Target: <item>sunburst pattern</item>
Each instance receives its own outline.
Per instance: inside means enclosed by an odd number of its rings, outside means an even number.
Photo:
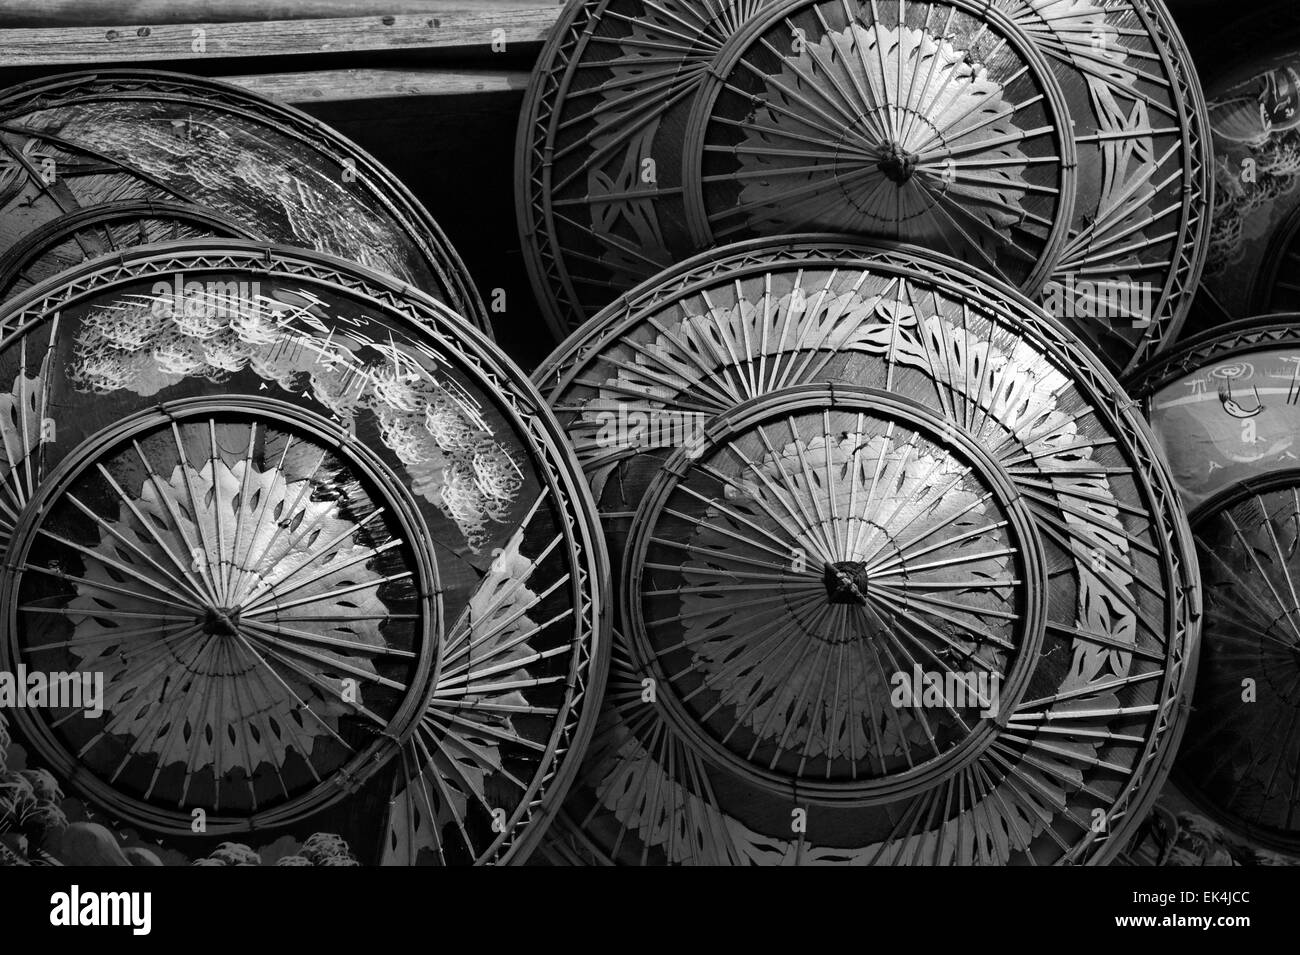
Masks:
[[[569,651],[565,645],[549,646],[548,629],[572,626],[574,608],[545,612],[545,601],[571,582],[567,575],[551,580],[538,568],[554,558],[563,538],[553,537],[526,555],[523,541],[534,522],[545,519],[544,499],[539,498],[509,542],[501,549],[446,640],[440,675],[410,742],[403,748],[401,766],[390,806],[385,862],[408,865],[429,862],[445,865],[463,859],[478,860],[508,831],[506,816],[526,811],[521,801],[529,790],[520,767],[534,767],[547,746],[548,721],[558,716],[559,708],[532,698],[566,680],[562,674],[539,675],[537,665]]]
[[[1005,22],[985,23],[961,6],[912,3],[896,6],[823,0],[756,19],[755,27],[724,50],[695,107],[684,153],[698,177],[685,182],[697,249],[718,241],[777,232],[832,231],[905,240],[948,251],[1036,292],[1053,265],[1073,206],[1074,155],[1061,93],[1029,43]]]
[[[42,444],[56,438],[58,430],[50,428],[46,418],[44,378],[47,371],[44,362],[35,377],[30,377],[24,348],[20,369],[8,394],[0,394],[0,441],[3,445],[3,455],[0,459],[0,545],[7,547],[20,512],[34,493],[41,476],[39,454]]]
[[[1237,69],[1206,87],[1214,155],[1215,207],[1203,284],[1217,308],[1207,311],[1201,328],[1209,326],[1213,318],[1294,311],[1300,307],[1300,288],[1294,278],[1300,259],[1300,217],[1297,212],[1300,159],[1297,100],[1297,57],[1294,45],[1289,51],[1271,50],[1250,69]]]
[[[711,764],[664,719],[657,708],[644,706],[642,671],[615,647],[610,695],[584,766],[583,783],[549,838],[556,843],[574,842],[597,861],[627,864],[738,865],[999,865],[1038,861],[1031,850],[1044,832],[1044,821],[1064,815],[1082,825],[1086,818],[1066,804],[1076,785],[1053,764],[1025,765],[1010,773],[1015,753],[995,750],[985,762],[947,778],[908,803],[897,805],[894,816],[867,828],[861,811],[848,814],[794,798],[766,803],[751,790],[745,796],[753,811],[744,811],[732,796],[734,781],[718,777]],[[795,808],[804,811],[808,829],[804,835],[773,826],[771,819],[792,819]]]
[[[43,506],[46,514],[25,542],[19,612],[27,659],[39,665],[68,657],[76,672],[103,675],[103,718],[51,724],[57,737],[102,779],[146,804],[210,808],[214,813],[260,812],[300,798],[345,762],[356,748],[341,732],[343,718],[386,731],[399,707],[418,651],[420,627],[409,544],[384,514],[388,507],[334,453],[313,440],[273,427],[212,418],[177,423],[137,437],[92,462]]]
[[[769,206],[773,225],[799,227],[811,224],[913,240],[944,238],[932,210],[949,186],[972,191],[983,235],[1000,232],[1025,217],[1018,177],[1027,166],[1013,112],[985,70],[972,67],[950,43],[916,30],[853,25],[847,30],[829,34],[770,79],[765,104],[745,126],[746,138],[736,150],[744,183],[739,196],[742,208]],[[795,103],[809,104],[810,86],[842,112],[857,112],[859,119],[822,150],[808,140],[810,129],[786,130]],[[996,139],[1003,162],[989,170],[991,186],[972,189],[960,181],[969,167],[957,157],[969,154],[977,166],[988,167],[976,145],[982,139]],[[895,95],[878,104],[838,104],[826,90],[885,89]],[[907,90],[889,89],[901,61],[908,64],[909,78],[918,72],[929,81],[907,102]],[[818,86],[808,84],[814,63],[834,63],[841,75]],[[780,204],[785,192],[776,187],[783,175],[801,195],[786,209]],[[818,190],[813,182],[819,175],[835,182]],[[781,143],[804,142],[803,150],[780,149]],[[975,149],[954,151],[965,137]]]
[[[523,375],[443,305],[398,283],[313,252],[228,239],[143,248],[81,266],[13,303],[0,366],[9,370],[0,407],[0,523],[11,557],[0,575],[0,598],[8,621],[0,631],[0,666],[103,675],[105,711],[23,709],[13,720],[22,745],[107,819],[192,854],[194,838],[260,831],[269,843],[297,826],[340,832],[368,863],[505,863],[529,854],[578,765],[567,756],[585,745],[604,681],[607,566],[581,477],[557,425]]]
[[[869,235],[931,242],[1037,290],[1055,263],[1074,209],[1075,167],[1073,137],[1061,92],[1037,47],[1006,16],[963,2],[879,4],[849,0],[804,3],[590,0],[567,8],[544,51],[525,106],[518,163],[519,221],[530,272],[552,329],[561,337],[626,289],[689,253],[724,240],[803,228],[848,229]]]
[[[1024,621],[1028,605],[1025,560],[1006,510],[972,464],[864,400],[858,411],[842,396],[819,409],[812,395],[805,406],[731,432],[637,515],[632,563],[641,569],[629,631],[645,641],[640,650],[703,732],[744,760],[780,776],[849,782],[904,773],[943,755],[971,736],[983,710],[995,711],[1014,660],[1034,654],[1038,623]],[[899,673],[911,680],[915,669],[968,682],[970,691],[933,709],[893,703]]]
[[[519,206],[520,227],[528,238],[524,246],[546,318],[558,339],[621,291],[658,272],[688,251],[680,183],[680,126],[716,54],[769,0],[597,0],[565,10],[544,53],[525,108],[523,128],[533,147],[521,153],[519,176],[525,180],[529,199]]]

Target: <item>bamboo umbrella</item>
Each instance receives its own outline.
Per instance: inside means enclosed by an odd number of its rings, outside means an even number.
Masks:
[[[203,838],[303,829],[325,809],[351,806],[352,845],[376,846],[372,860],[390,864],[508,862],[526,857],[573,773],[604,680],[604,557],[586,492],[557,426],[523,375],[447,307],[388,278],[330,256],[258,243],[206,239],[139,248],[80,266],[13,299],[0,317],[5,335],[0,527],[9,556],[1,585],[0,668],[103,677],[102,714],[74,704],[14,711],[15,735],[74,790],[119,823],[157,834],[185,852],[207,851]]]
[[[797,3],[752,0],[714,5],[691,0],[571,2],[544,52],[526,101],[518,148],[520,221],[537,290],[556,333],[572,328],[624,290],[691,252],[747,236],[815,229],[845,231],[933,244],[1037,291],[1057,258],[1073,208],[1075,149],[1062,92],[1029,37],[986,3]]]
[[[698,256],[627,293],[558,349],[534,376],[571,436],[596,499],[611,549],[619,608],[609,692],[553,853],[556,858],[637,864],[1027,864],[1104,862],[1116,853],[1162,779],[1182,728],[1195,655],[1199,611],[1188,531],[1146,427],[1094,354],[1011,287],[920,248],[823,235],[743,242]]]

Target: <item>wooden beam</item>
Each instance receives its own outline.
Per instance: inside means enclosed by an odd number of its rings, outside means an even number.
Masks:
[[[530,77],[526,71],[458,70],[427,69],[365,69],[329,70],[220,77],[224,81],[239,85],[257,94],[296,106],[325,103],[489,93],[522,93]]]
[[[94,27],[0,28],[0,65],[7,67],[37,67],[203,60],[216,58],[388,52],[456,48],[475,48],[500,53],[509,53],[512,47],[541,43],[559,15],[559,6],[453,11],[440,15],[400,15],[226,23],[195,23],[113,28]]]
[[[561,0],[539,0],[522,3],[517,0],[351,0],[22,0],[18,2],[0,2],[0,27],[36,27],[144,24],[148,25],[353,17],[363,10],[377,16],[406,14],[439,17],[449,12],[520,8],[526,6],[562,5]]]

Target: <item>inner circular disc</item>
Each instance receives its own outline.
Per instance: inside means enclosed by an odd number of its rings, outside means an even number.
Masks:
[[[119,831],[160,837],[170,858],[194,859],[236,835],[255,850],[314,831],[341,834],[363,862],[390,864],[504,862],[526,858],[569,781],[593,721],[604,678],[604,550],[581,477],[560,431],[528,381],[483,337],[439,303],[394,281],[332,257],[251,242],[202,240],[154,246],[79,267],[16,298],[3,313],[0,536],[14,557],[0,580],[4,619],[0,667],[101,676],[104,707],[15,709],[10,723],[33,765],[47,767],[77,795],[89,816]],[[195,809],[205,813],[206,832],[190,829]]]
[[[857,244],[827,235],[746,242],[697,257],[621,298],[550,358],[535,376],[574,441],[594,492],[620,581],[658,575],[669,561],[628,549],[655,482],[678,480],[667,541],[689,542],[687,525],[719,496],[684,490],[699,468],[689,423],[701,422],[706,443],[736,407],[808,383],[878,390],[926,409],[948,427],[922,429],[933,444],[977,446],[1005,474],[1026,507],[1043,552],[1048,582],[1044,637],[1023,693],[999,722],[995,741],[956,771],[884,799],[853,792],[853,780],[786,787],[784,794],[741,773],[674,723],[667,708],[647,702],[659,685],[638,659],[636,634],[616,631],[611,691],[581,776],[566,806],[569,829],[557,851],[624,863],[774,862],[1025,863],[1107,861],[1159,786],[1179,735],[1196,643],[1198,605],[1189,535],[1146,428],[1098,359],[1016,291],[941,256],[912,247]],[[755,467],[748,481],[787,501],[791,527],[821,525],[810,501],[805,512],[773,476],[794,462],[782,453],[792,439],[773,428],[769,447],[745,449]],[[929,594],[930,608],[952,615],[990,580],[953,566],[946,590]],[[741,520],[735,532],[751,539],[762,525],[758,491],[720,498]],[[683,629],[717,611],[701,604],[652,614]],[[927,500],[943,483],[915,462],[896,472],[921,484],[913,499]],[[960,549],[961,520],[944,523],[938,539]],[[750,601],[785,599],[769,582]],[[872,732],[862,710],[855,710],[857,733]],[[837,567],[853,581],[857,568]]]
[[[204,236],[251,238],[284,243],[338,255],[418,287],[487,331],[487,313],[457,254],[428,213],[400,182],[356,145],[305,113],[224,83],[184,75],[150,71],[100,70],[52,77],[8,88],[0,101],[0,301],[75,263],[146,242]],[[86,223],[89,209],[120,216],[122,203],[182,203],[203,208],[208,219],[157,223],[145,212],[137,213],[138,225]],[[55,230],[61,240],[55,244],[27,238],[39,230]]]
[[[646,492],[626,551],[623,619],[635,659],[656,682],[656,701],[677,731],[730,771],[778,797],[844,802],[889,801],[956,775],[997,738],[999,713],[1016,706],[1042,650],[1045,593],[1041,548],[1027,504],[1017,496],[1011,478],[959,431],[918,406],[877,392],[815,385],[783,390],[744,404],[710,423],[708,437],[680,451]]]
[[[682,151],[684,186],[695,248],[773,233],[821,230],[907,241],[951,254],[1035,294],[1056,262],[1073,211],[1076,168],[1065,101],[1036,47],[1001,15],[964,2],[844,3],[839,0],[788,0],[763,9],[717,56],[695,102]]]
[[[187,830],[195,807],[211,812],[217,830],[239,816],[271,824],[296,821],[333,796],[320,782],[345,772],[364,778],[371,767],[355,765],[358,751],[370,756],[365,719],[401,735],[415,707],[403,704],[409,687],[426,681],[438,647],[437,571],[418,553],[421,523],[399,491],[388,494],[372,463],[355,459],[279,405],[228,400],[216,405],[172,402],[93,437],[56,468],[57,478],[36,492],[9,547],[20,573],[6,584],[20,661],[33,671],[70,672],[100,681],[102,719],[54,720],[36,732],[52,748],[55,772],[90,772],[93,795],[118,814],[158,828]]]

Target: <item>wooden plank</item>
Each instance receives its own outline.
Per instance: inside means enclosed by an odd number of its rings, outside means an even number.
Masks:
[[[293,105],[346,102],[362,100],[395,99],[489,93],[522,93],[530,77],[526,71],[490,70],[455,70],[431,69],[363,69],[329,70],[220,77],[224,81],[234,83],[260,95]]]
[[[0,29],[0,67],[38,67],[179,61],[235,57],[392,52],[428,49],[473,48],[509,54],[513,47],[542,43],[559,14],[558,6],[472,11],[453,11],[440,16],[407,15],[233,23],[175,24],[107,29],[100,27],[14,28]]]
[[[560,0],[540,0],[522,3],[518,0],[355,0],[23,0],[16,2],[0,1],[0,26],[20,27],[88,26],[95,25],[204,23],[353,17],[364,10],[376,16],[409,14],[439,17],[454,11],[482,11],[490,9],[515,9],[526,6],[562,5]]]

